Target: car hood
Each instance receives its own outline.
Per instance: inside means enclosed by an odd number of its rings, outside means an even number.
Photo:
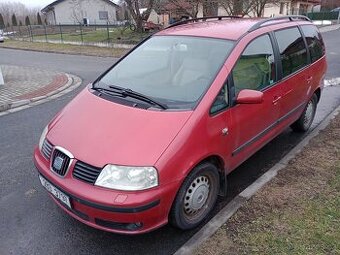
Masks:
[[[122,105],[105,100],[93,94],[86,88],[66,106],[50,124],[47,139],[55,146],[59,146],[71,152],[75,158],[82,161],[97,167],[102,167],[107,164],[111,164],[135,166],[153,166],[159,158],[176,136],[191,115],[192,111],[178,112],[156,111],[134,108]]]

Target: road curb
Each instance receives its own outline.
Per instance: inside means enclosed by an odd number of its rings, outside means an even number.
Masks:
[[[330,32],[336,30],[340,29],[340,25],[338,24],[335,25],[323,26],[319,28],[319,31],[322,33]]]
[[[174,255],[181,255],[192,254],[196,248],[200,245],[210,237],[230,218],[236,213],[238,209],[242,207],[245,203],[249,199],[266,184],[270,181],[277,175],[279,171],[286,167],[292,159],[296,157],[296,156],[310,141],[312,139],[318,135],[320,131],[324,130],[329,124],[331,120],[335,118],[340,112],[340,106],[339,106],[334,110],[311,132],[301,141],[286,155],[276,164],[264,174],[239,194],[230,202],[218,213],[200,230],[183,245]]]
[[[65,85],[43,96],[35,97],[36,98],[15,101],[7,104],[0,105],[0,116],[4,116],[5,115],[23,110],[49,101],[64,95],[70,92],[80,86],[82,82],[82,79],[77,76],[65,73],[65,76],[66,74],[68,80]]]

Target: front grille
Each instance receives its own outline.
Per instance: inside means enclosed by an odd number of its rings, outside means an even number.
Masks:
[[[78,161],[75,165],[73,172],[73,175],[75,178],[88,183],[94,184],[100,173],[102,169],[92,166],[80,161]]]
[[[42,146],[42,153],[45,158],[49,160],[51,158],[52,148],[53,150],[53,145],[46,139],[45,139]]]
[[[69,167],[71,159],[65,154],[62,152],[56,149],[55,148],[53,155],[53,159],[51,167],[54,172],[61,176],[64,176],[66,173]]]

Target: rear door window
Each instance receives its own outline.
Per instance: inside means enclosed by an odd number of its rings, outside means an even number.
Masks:
[[[305,26],[301,26],[301,28],[306,39],[309,50],[312,63],[316,61],[321,58],[324,54],[325,52],[325,48],[324,43],[320,34],[316,27],[312,25],[303,25]]]
[[[304,41],[298,27],[291,28],[277,31],[275,33],[279,47],[282,64],[283,78],[299,70],[304,67],[308,64],[307,51]]]
[[[257,38],[250,43],[246,48],[237,62],[232,72],[233,76],[234,83],[236,95],[242,90],[244,89],[261,90],[273,84],[276,80],[276,74],[275,59],[272,44],[269,35],[264,35]]]

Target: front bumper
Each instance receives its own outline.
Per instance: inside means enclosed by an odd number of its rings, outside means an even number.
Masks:
[[[168,221],[168,214],[170,210],[172,202],[177,192],[179,183],[173,183],[145,191],[137,192],[128,192],[111,190],[95,186],[75,179],[72,175],[73,168],[76,162],[73,162],[67,174],[62,178],[50,171],[50,162],[43,157],[38,148],[36,148],[34,154],[34,162],[39,173],[49,182],[65,194],[70,197],[72,207],[71,209],[62,203],[52,195],[50,195],[57,204],[67,213],[78,220],[92,227],[106,231],[125,234],[139,234],[151,231],[167,223]]]

